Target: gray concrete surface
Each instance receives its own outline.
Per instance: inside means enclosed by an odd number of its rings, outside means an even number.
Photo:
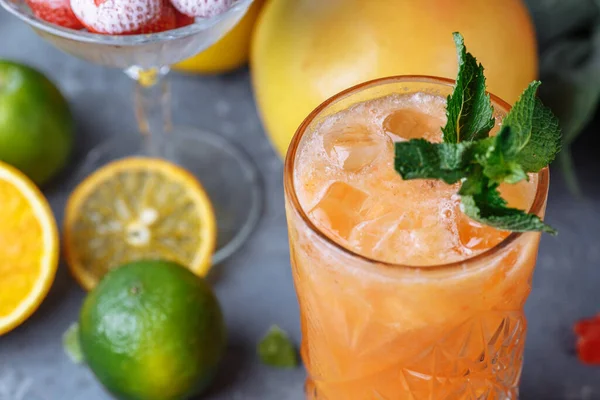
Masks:
[[[298,311],[291,278],[283,204],[282,165],[266,139],[255,110],[247,70],[224,76],[208,77],[172,75],[174,118],[177,123],[211,129],[242,145],[258,164],[265,183],[266,210],[250,242],[232,258],[217,266],[211,278],[223,306],[230,334],[229,346],[224,365],[212,390],[202,398],[214,400],[302,400],[303,369],[281,371],[262,366],[255,357],[255,343],[271,323],[277,323],[290,332],[295,340],[299,341]],[[575,357],[571,326],[576,319],[600,312],[600,183],[598,178],[600,170],[600,140],[591,127],[574,149],[587,198],[578,201],[568,194],[559,172],[554,168],[547,220],[561,231],[557,239],[546,235],[542,241],[533,291],[527,306],[530,328],[527,343],[521,394],[523,400],[557,399],[574,400],[600,399],[600,368],[583,367]],[[84,294],[61,264],[54,288],[37,313],[21,327],[0,339],[0,400],[101,400],[110,399],[86,368],[72,364],[62,351],[61,335],[76,318]],[[26,62],[42,70],[58,83],[73,105],[78,123],[78,157],[109,136],[134,134],[135,130],[129,80],[119,71],[98,67],[63,54],[40,39],[24,24],[0,10],[0,57]],[[59,182],[46,191],[58,219],[62,219],[66,188]],[[593,126],[600,127],[600,118]]]

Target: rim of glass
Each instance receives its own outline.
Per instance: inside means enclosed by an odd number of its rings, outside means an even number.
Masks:
[[[25,0],[0,0],[0,5],[4,7],[7,11],[33,27],[55,36],[75,41],[89,43],[119,46],[133,46],[147,44],[164,42],[186,37],[193,35],[206,30],[215,25],[231,13],[249,5],[254,0],[235,0],[233,4],[228,10],[223,13],[211,18],[197,18],[193,24],[184,27],[157,33],[149,34],[127,35],[107,35],[94,33],[62,27],[42,20],[32,15],[24,14],[16,4],[16,2],[20,2],[25,3]]]
[[[445,272],[456,270],[464,270],[465,265],[469,264],[476,265],[480,262],[490,258],[514,242],[523,235],[523,232],[512,232],[502,241],[493,247],[481,253],[455,262],[425,266],[391,263],[365,256],[345,247],[329,237],[312,222],[300,204],[294,185],[293,173],[297,150],[302,137],[314,120],[324,111],[339,100],[372,87],[401,82],[417,82],[431,83],[446,86],[455,86],[455,80],[446,78],[423,75],[400,75],[376,79],[353,86],[333,96],[324,102],[309,114],[294,134],[287,151],[284,168],[284,186],[285,192],[295,210],[309,229],[330,246],[352,257],[368,263],[397,270],[401,269],[410,271]],[[549,170],[547,166],[538,173],[538,181],[535,196],[531,206],[529,212],[538,214],[544,206],[549,185]],[[489,92],[493,104],[507,112],[511,109],[511,105]]]

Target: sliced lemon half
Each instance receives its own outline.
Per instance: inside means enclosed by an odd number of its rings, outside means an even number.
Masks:
[[[130,262],[142,260],[165,260],[177,262],[188,267],[194,273],[201,276],[206,275],[211,265],[211,259],[216,243],[216,223],[211,203],[200,183],[189,173],[180,167],[167,161],[152,158],[132,157],[113,162],[96,171],[77,187],[67,203],[64,225],[64,243],[67,262],[73,275],[85,289],[91,290],[109,270]]]

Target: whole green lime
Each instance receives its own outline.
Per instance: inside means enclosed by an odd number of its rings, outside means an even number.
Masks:
[[[159,261],[141,261],[122,266],[108,273],[94,290],[87,296],[80,314],[80,330],[79,337],[84,358],[88,365],[103,385],[120,400],[181,400],[200,393],[210,384],[224,352],[226,341],[226,331],[219,304],[209,285],[202,279],[178,264]]]
[[[0,159],[18,168],[31,178],[37,185],[43,185],[53,178],[66,165],[73,146],[73,136],[74,122],[67,102],[55,85],[41,73],[30,67],[10,61],[0,60]]]

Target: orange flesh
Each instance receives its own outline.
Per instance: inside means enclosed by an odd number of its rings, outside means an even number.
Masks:
[[[0,180],[0,199],[5,199],[0,208],[0,242],[2,258],[0,262],[0,318],[6,317],[29,296],[41,273],[42,265],[40,261],[43,257],[43,247],[39,245],[44,242],[42,228],[26,198],[12,185]]]
[[[309,375],[307,394],[309,399],[349,400],[382,399],[500,399],[516,396],[521,367],[526,323],[522,307],[528,295],[540,234],[530,232],[471,271],[445,275],[420,271],[418,275],[402,275],[335,251],[309,231],[288,203],[292,267],[301,311],[303,339],[302,353]],[[440,127],[445,122],[443,98],[422,93],[414,95],[393,96],[364,103],[330,117],[306,134],[298,150],[294,180],[300,203],[312,221],[324,234],[343,246],[371,259],[426,267],[464,260],[492,248],[509,234],[474,222],[460,212],[457,188],[435,181],[403,181],[393,169],[393,141],[422,137],[435,141],[441,141]],[[504,186],[500,189],[511,206],[528,210],[535,195],[537,176],[531,176],[530,182]]]

